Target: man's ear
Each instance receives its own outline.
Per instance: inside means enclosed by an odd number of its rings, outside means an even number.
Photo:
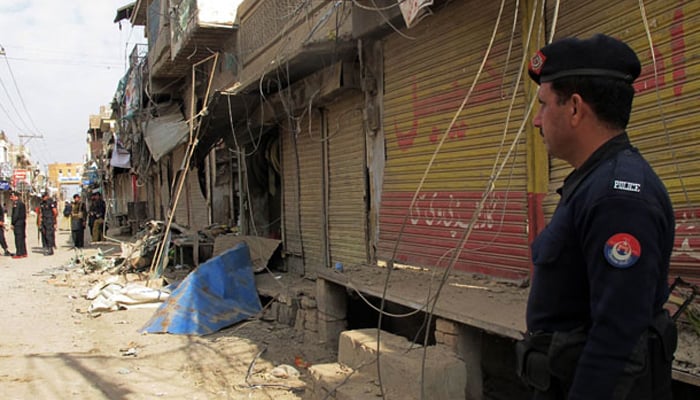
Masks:
[[[576,93],[571,96],[570,117],[571,125],[576,126],[580,124],[585,112],[585,105],[582,98],[579,94]]]

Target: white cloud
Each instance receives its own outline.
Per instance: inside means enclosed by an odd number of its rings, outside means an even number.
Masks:
[[[15,143],[19,142],[18,134],[39,133],[44,134],[44,139],[33,139],[28,143],[34,158],[42,163],[61,162],[80,162],[85,154],[89,115],[98,113],[101,105],[108,105],[113,97],[118,82],[125,72],[125,58],[137,42],[145,43],[142,27],[132,28],[128,21],[122,21],[122,29],[113,21],[118,8],[130,3],[130,0],[74,0],[62,2],[53,0],[3,0],[0,6],[0,43],[5,49],[6,57],[0,57],[0,77],[5,89],[0,86],[0,129],[4,130]],[[20,96],[24,101],[27,112],[21,102]],[[18,97],[14,81],[19,89]]]

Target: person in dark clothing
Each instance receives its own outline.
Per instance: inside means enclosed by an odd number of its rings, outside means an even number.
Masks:
[[[84,239],[87,213],[85,203],[81,201],[81,197],[78,193],[73,196],[73,203],[68,206],[70,206],[71,228],[72,239],[73,243],[76,248],[84,248]]]
[[[58,215],[56,203],[53,199],[51,199],[48,192],[43,192],[42,199],[39,210],[39,216],[38,216],[42,238],[42,242],[44,249],[44,255],[53,255],[55,246],[55,233],[57,226],[57,215]]]
[[[104,220],[106,212],[106,205],[99,192],[93,193],[89,211],[89,215],[91,218],[93,223],[91,229],[91,238],[92,242],[99,242],[103,240],[103,236]]]
[[[13,201],[11,221],[11,225],[14,232],[16,252],[13,258],[22,258],[27,257],[26,240],[26,209],[25,205],[21,200],[18,192],[12,192],[10,199]]]
[[[535,399],[560,400],[666,400],[671,399],[671,366],[677,342],[675,323],[663,307],[669,296],[668,273],[675,232],[674,212],[666,188],[648,163],[631,143],[625,130],[629,121],[634,93],[633,82],[640,74],[641,65],[634,51],[626,43],[601,34],[588,39],[564,38],[541,48],[530,61],[529,75],[540,86],[537,96],[541,106],[532,123],[539,129],[548,153],[571,164],[574,169],[559,190],[560,201],[548,225],[532,243],[533,276],[526,312],[527,333],[516,349],[519,376],[534,389]]]
[[[4,224],[5,216],[5,212],[4,208],[1,204],[0,207],[0,245],[4,251],[4,255],[6,256],[10,256],[12,255],[9,251],[5,236],[5,230],[6,228]]]

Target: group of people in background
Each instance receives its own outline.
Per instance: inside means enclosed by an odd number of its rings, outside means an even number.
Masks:
[[[67,203],[63,211],[64,216],[70,218],[71,240],[75,248],[83,248],[86,225],[90,228],[92,242],[101,242],[104,238],[104,228],[106,209],[106,204],[99,192],[92,192],[89,210],[79,194],[75,194],[71,203]],[[15,253],[10,253],[5,236],[5,216],[6,210],[0,204],[0,243],[5,255],[16,259],[27,257],[26,240],[26,206],[21,199],[20,193],[13,191],[10,196],[11,210],[7,210],[15,240]],[[40,205],[37,209],[37,228],[40,235],[44,255],[53,255],[56,247],[55,235],[58,225],[58,211],[56,202],[47,192],[43,192]]]

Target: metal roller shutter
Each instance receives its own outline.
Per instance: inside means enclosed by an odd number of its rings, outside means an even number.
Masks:
[[[304,257],[304,263],[307,273],[324,267],[324,234],[325,208],[323,202],[323,173],[321,131],[321,119],[318,111],[312,111],[312,119],[305,113],[293,130],[285,130],[283,134],[283,157],[285,244],[287,251]]]
[[[504,11],[494,47],[474,91],[437,157],[413,209],[408,209],[423,174],[443,134],[467,93],[485,53],[498,15],[499,2],[466,1],[446,4],[445,8],[407,32],[417,40],[407,40],[395,33],[385,41],[385,60],[384,127],[387,157],[380,213],[379,259],[395,259],[408,264],[445,267],[467,228],[485,189],[498,155],[503,156],[514,138],[523,117],[523,96],[519,94],[510,119],[505,140],[503,134],[513,88],[522,57],[522,50],[519,24],[511,37],[515,10],[512,2]],[[515,153],[496,184],[481,213],[455,267],[460,270],[486,274],[509,279],[525,279],[529,270],[529,253],[527,229],[527,183],[524,134]],[[395,257],[392,251],[397,240],[399,244]],[[403,227],[407,212],[409,217]]]
[[[172,201],[176,198],[180,176],[178,172],[181,168],[185,153],[185,145],[181,145],[172,152],[172,164],[171,164],[174,183],[171,187],[172,189],[171,197]],[[185,181],[176,207],[174,213],[175,213],[174,218],[175,222],[182,225],[188,225],[189,221],[188,214],[188,201],[186,183]]]
[[[285,250],[289,253],[299,256],[303,256],[301,237],[301,232],[299,204],[299,194],[300,188],[298,179],[299,178],[297,156],[299,148],[298,143],[296,143],[295,134],[287,128],[281,132],[282,160],[282,170],[283,206],[283,239]]]
[[[198,177],[198,168],[194,168],[188,171],[187,187],[189,210],[189,228],[197,230],[206,227],[209,223],[207,201],[201,190]]]
[[[672,259],[671,274],[683,276],[697,282],[700,278],[700,238],[697,232],[700,197],[700,163],[696,162],[700,149],[700,133],[697,128],[700,122],[700,58],[694,56],[700,51],[700,2],[672,2],[660,0],[644,2],[653,42],[658,74],[655,80],[652,54],[637,0],[627,0],[616,2],[591,1],[584,4],[574,1],[561,1],[556,37],[575,36],[587,37],[600,31],[627,41],[637,52],[642,64],[642,73],[635,83],[636,94],[628,132],[633,143],[651,164],[667,186],[675,208],[677,221],[675,250]],[[571,170],[569,166],[559,160],[552,160],[550,191],[546,203],[546,217],[550,218],[558,198],[554,191]],[[548,11],[548,21],[552,18],[553,6]]]
[[[159,183],[160,187],[161,210],[162,214],[160,218],[165,221],[168,217],[167,212],[170,202],[170,191],[169,174],[167,160],[169,160],[169,157],[161,159],[158,165],[159,167],[160,179]]]
[[[318,111],[312,109],[310,119],[308,113],[304,115],[298,126],[300,130],[297,137],[297,145],[299,150],[300,182],[301,191],[300,196],[301,225],[304,250],[304,263],[307,272],[315,271],[325,267],[324,245],[325,231],[325,207],[323,201],[323,172],[321,130],[321,117]]]
[[[341,100],[333,104],[325,105],[328,109],[328,152],[329,180],[328,229],[331,265],[338,261],[347,264],[363,264],[368,262],[367,215],[365,174],[366,164],[364,132],[362,122],[362,114],[363,98],[360,92],[344,96]]]

